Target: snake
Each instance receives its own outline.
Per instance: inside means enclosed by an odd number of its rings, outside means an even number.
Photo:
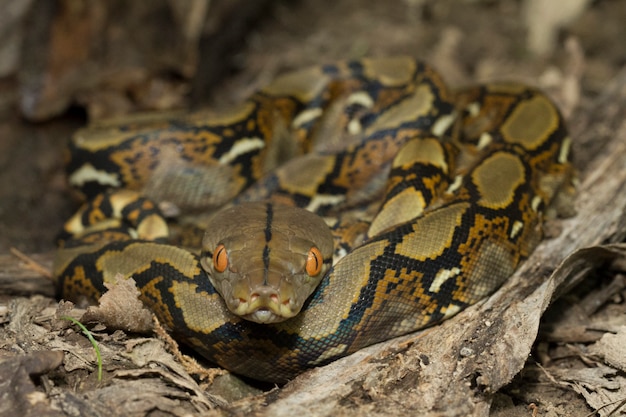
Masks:
[[[134,278],[142,301],[172,334],[207,360],[243,377],[284,384],[308,369],[329,363],[367,346],[437,324],[491,294],[507,280],[543,239],[542,225],[558,211],[558,200],[572,188],[571,139],[557,106],[540,90],[519,83],[493,82],[451,89],[431,66],[413,57],[386,57],[344,61],[287,72],[231,108],[165,116],[141,116],[93,124],[76,132],[70,142],[65,158],[69,182],[85,203],[66,223],[60,237],[54,268],[60,298],[95,302],[117,275]]]

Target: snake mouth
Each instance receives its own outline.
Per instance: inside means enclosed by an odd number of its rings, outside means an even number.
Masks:
[[[262,308],[257,310],[253,313],[242,316],[244,319],[258,323],[263,324],[267,324],[280,322],[286,320],[286,317],[279,316],[272,311],[271,310]]]
[[[234,299],[231,305],[229,305],[231,311],[235,314],[247,320],[263,324],[277,323],[288,319],[296,315],[300,309],[294,309],[294,304],[290,298],[281,302],[275,297],[270,298],[260,297],[252,297],[248,300],[240,298]]]

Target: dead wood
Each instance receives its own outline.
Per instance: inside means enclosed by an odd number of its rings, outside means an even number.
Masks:
[[[42,294],[50,297],[54,297],[55,293],[53,281],[42,273],[41,269],[33,268],[31,262],[38,264],[44,269],[51,271],[52,267],[53,257],[53,253],[43,254],[36,254],[28,255],[29,261],[25,261],[12,253],[10,254],[0,254],[0,294],[21,295]]]

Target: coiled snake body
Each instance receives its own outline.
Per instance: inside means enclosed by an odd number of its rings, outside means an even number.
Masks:
[[[145,304],[178,336],[206,358],[234,372],[260,380],[284,382],[308,368],[324,364],[366,346],[440,322],[489,294],[513,273],[520,261],[530,254],[541,239],[541,223],[556,196],[570,184],[569,139],[558,109],[542,94],[529,87],[512,84],[486,84],[451,93],[433,69],[408,57],[353,61],[308,69],[284,75],[233,110],[221,113],[203,113],[164,121],[93,127],[78,133],[71,142],[68,168],[70,181],[91,200],[66,224],[64,242],[58,252],[55,269],[62,297],[96,299],[116,273],[135,278]],[[207,228],[201,253],[194,253],[166,243],[167,225],[153,201],[170,213],[212,213],[199,221]],[[303,207],[325,218],[294,209],[288,206]]]

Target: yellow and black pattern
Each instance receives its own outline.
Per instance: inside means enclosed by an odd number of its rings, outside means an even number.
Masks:
[[[66,238],[55,267],[62,297],[95,299],[117,272],[136,279],[144,301],[164,324],[206,358],[234,372],[260,380],[284,382],[308,368],[324,364],[366,346],[437,323],[487,295],[505,281],[540,242],[542,220],[556,194],[571,191],[570,141],[558,110],[543,94],[529,87],[512,84],[487,84],[451,94],[433,69],[408,57],[364,60],[308,69],[284,75],[233,110],[218,114],[203,113],[173,120],[83,130],[72,141],[68,166],[70,181],[92,200],[66,224]],[[202,250],[195,254],[167,244],[168,226],[153,201],[162,207],[175,206],[178,212],[214,211],[231,201],[230,206],[202,221],[207,229]],[[334,235],[308,213],[294,212],[284,206],[301,207],[325,217]],[[299,278],[287,278],[283,269],[294,271]],[[261,271],[255,279],[248,270]]]

